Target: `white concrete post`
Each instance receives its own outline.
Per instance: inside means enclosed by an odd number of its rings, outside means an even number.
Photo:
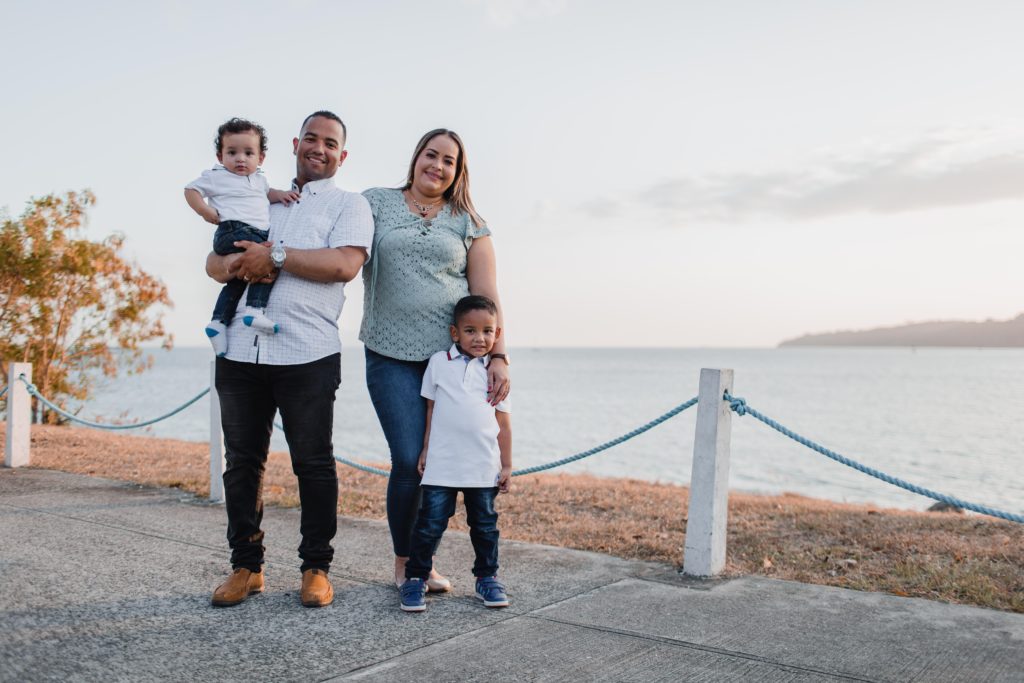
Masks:
[[[722,400],[725,392],[732,392],[733,373],[732,369],[702,369],[700,374],[698,410],[696,420],[693,460],[689,494],[689,504],[684,556],[683,574],[707,577],[718,575],[725,567],[726,545],[731,412],[729,404]]]
[[[18,379],[23,373],[27,381],[32,382],[32,364],[10,362],[6,395],[7,409],[4,465],[11,468],[30,465],[31,397],[25,385]]]
[[[216,361],[211,361],[210,368],[210,436],[209,440],[210,466],[210,482],[209,501],[218,503],[224,501],[223,475],[225,466],[224,461],[224,451],[219,398],[215,385],[216,371]]]

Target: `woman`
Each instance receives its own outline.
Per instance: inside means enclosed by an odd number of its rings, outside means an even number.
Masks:
[[[420,499],[417,463],[423,444],[426,406],[419,389],[429,356],[450,347],[449,327],[455,303],[468,294],[486,295],[498,304],[498,325],[504,326],[496,282],[495,256],[490,232],[474,208],[469,191],[469,176],[464,145],[457,134],[447,129],[435,129],[424,135],[416,146],[403,188],[374,188],[363,192],[372,207],[375,229],[370,261],[364,266],[364,314],[359,338],[365,344],[367,387],[389,445],[392,467],[387,490],[387,512],[395,555],[395,585],[404,583],[410,539]],[[505,334],[495,346],[488,372],[490,401],[495,405],[509,394],[510,377],[505,349]],[[450,581],[433,571],[426,584],[431,591],[450,590]]]

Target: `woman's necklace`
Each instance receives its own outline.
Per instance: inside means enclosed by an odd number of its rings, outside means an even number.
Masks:
[[[421,216],[425,218],[434,207],[440,202],[436,201],[431,204],[425,205],[418,202],[412,194],[411,192],[408,192],[409,199],[411,200]]]

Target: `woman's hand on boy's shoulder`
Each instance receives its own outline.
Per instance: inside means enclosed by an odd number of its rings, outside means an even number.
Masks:
[[[510,375],[508,363],[499,359],[497,363],[493,361],[487,366],[488,386],[488,401],[492,406],[496,406],[507,397],[510,391]]]
[[[500,493],[506,493],[510,492],[511,474],[512,468],[510,467],[502,467],[499,474],[497,485]]]

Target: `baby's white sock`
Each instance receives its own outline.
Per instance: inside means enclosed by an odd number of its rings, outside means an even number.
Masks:
[[[279,326],[265,315],[261,309],[249,308],[248,306],[243,316],[243,321],[245,325],[264,333],[271,334],[276,334],[279,330]]]
[[[212,345],[217,357],[222,357],[226,355],[227,349],[226,326],[219,321],[213,320],[206,326],[205,331]]]

